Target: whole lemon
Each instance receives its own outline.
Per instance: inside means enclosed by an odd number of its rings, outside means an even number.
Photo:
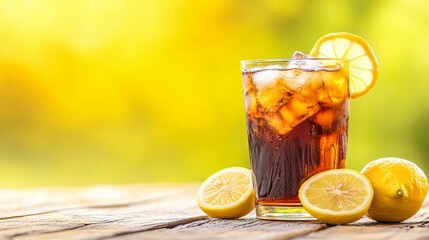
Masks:
[[[428,191],[428,181],[424,173],[416,164],[404,159],[390,157],[374,160],[366,165],[361,172],[369,179],[373,188],[374,192],[373,200],[367,214],[368,217],[379,222],[401,222],[415,215],[421,207]]]

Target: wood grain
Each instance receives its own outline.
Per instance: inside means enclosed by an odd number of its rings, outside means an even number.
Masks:
[[[233,220],[213,219],[206,216],[196,205],[195,196],[198,184],[177,185],[171,184],[145,184],[143,185],[117,186],[97,186],[85,188],[46,188],[23,190],[0,190],[0,239],[18,240],[25,239],[119,239],[123,240],[134,239],[287,239],[345,239],[349,240],[360,239],[429,239],[429,202],[425,202],[421,211],[414,217],[400,224],[383,224],[364,218],[352,224],[337,226],[330,226],[318,221],[302,221],[298,222],[278,221],[269,221],[256,219],[254,213],[240,219]]]

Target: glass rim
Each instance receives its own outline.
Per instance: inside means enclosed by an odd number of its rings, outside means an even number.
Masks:
[[[340,58],[324,58],[312,57],[310,58],[270,58],[258,59],[242,60],[239,62],[243,65],[250,64],[272,63],[287,63],[294,60],[303,61],[308,61],[306,60],[313,61],[334,61],[349,62],[349,60]]]

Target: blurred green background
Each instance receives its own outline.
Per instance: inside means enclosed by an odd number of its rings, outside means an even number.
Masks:
[[[364,96],[351,102],[351,115],[349,129],[348,167],[359,170],[368,162],[380,157],[394,156],[413,160],[429,174],[429,130],[426,126],[429,116],[429,83],[425,72],[429,67],[427,52],[429,48],[429,2],[424,0],[402,1],[340,1],[228,0],[208,1],[174,0],[144,1],[136,0],[58,1],[6,0],[0,2],[0,187],[24,187],[61,185],[74,186],[103,183],[170,182],[201,181],[216,170],[233,165],[249,166],[240,67],[239,60],[256,58],[289,57],[296,50],[308,52],[319,37],[329,32],[346,31],[362,36],[371,44],[380,61],[380,78],[373,90]]]

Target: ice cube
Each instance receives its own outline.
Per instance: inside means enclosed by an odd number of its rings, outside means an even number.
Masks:
[[[276,113],[272,115],[264,115],[265,119],[267,122],[278,134],[283,135],[292,130],[292,128],[282,117],[279,113]]]
[[[300,51],[295,51],[292,57],[293,58],[311,58],[312,56],[308,54],[306,54]]]
[[[301,52],[299,51],[295,51],[295,53],[293,55],[291,60],[288,65],[288,69],[294,69],[313,70],[317,70],[321,68],[323,66],[321,62],[314,60],[304,60],[307,58],[312,58],[312,56]]]
[[[258,102],[262,107],[264,111],[277,111],[279,107],[287,102],[290,97],[288,93],[288,89],[283,86],[279,84],[275,85],[277,86],[263,90],[259,90],[257,93],[257,98]]]
[[[308,99],[304,100],[300,99],[297,97],[290,99],[289,103],[280,108],[279,112],[284,120],[286,121],[289,126],[294,127],[305,120],[311,117],[318,111],[319,107],[314,101],[314,99]]]
[[[253,83],[258,90],[262,90],[267,89],[273,87],[276,83],[278,79],[280,74],[279,71],[275,70],[262,70],[264,71],[260,71],[253,74]]]
[[[325,130],[331,132],[336,132],[340,130],[338,129],[343,129],[343,130],[347,128],[348,121],[349,105],[345,103],[345,104],[340,105],[332,108],[325,108],[317,113],[314,117],[314,122],[321,126],[323,130]]]
[[[318,78],[318,73],[316,72],[310,72],[304,71],[297,69],[289,69],[291,70],[282,71],[280,76],[281,76],[282,81],[280,82],[293,92],[299,92],[306,88],[306,85],[310,84],[313,80]]]
[[[310,80],[312,77],[314,73],[306,72],[302,72],[296,76],[293,81],[289,82],[292,83],[288,86],[290,87],[294,90],[296,91],[297,90],[304,87]]]
[[[256,114],[257,110],[257,105],[256,94],[253,90],[249,90],[245,95],[245,108],[248,114]]]
[[[292,126],[292,123],[295,122],[297,116],[295,114],[289,106],[286,105],[281,108],[280,108],[279,112],[281,116],[286,123],[287,125]]]
[[[254,87],[254,86],[252,82],[252,74],[248,73],[243,73],[242,78],[243,76],[243,80],[242,81],[244,94],[247,94],[247,92],[255,88]]]
[[[318,61],[314,60],[309,61],[304,59],[293,59],[289,62],[288,67],[288,69],[295,69],[310,70],[314,71],[319,70],[323,67],[322,63]]]
[[[314,121],[321,126],[322,126],[323,129],[330,129],[333,125],[335,121],[336,114],[335,109],[330,108],[332,109],[327,109],[323,111],[318,112],[315,116]]]
[[[325,107],[331,107],[343,102],[347,98],[349,94],[348,86],[346,78],[342,76],[342,73],[326,72],[323,77],[323,85],[317,91],[317,96],[319,104]]]

